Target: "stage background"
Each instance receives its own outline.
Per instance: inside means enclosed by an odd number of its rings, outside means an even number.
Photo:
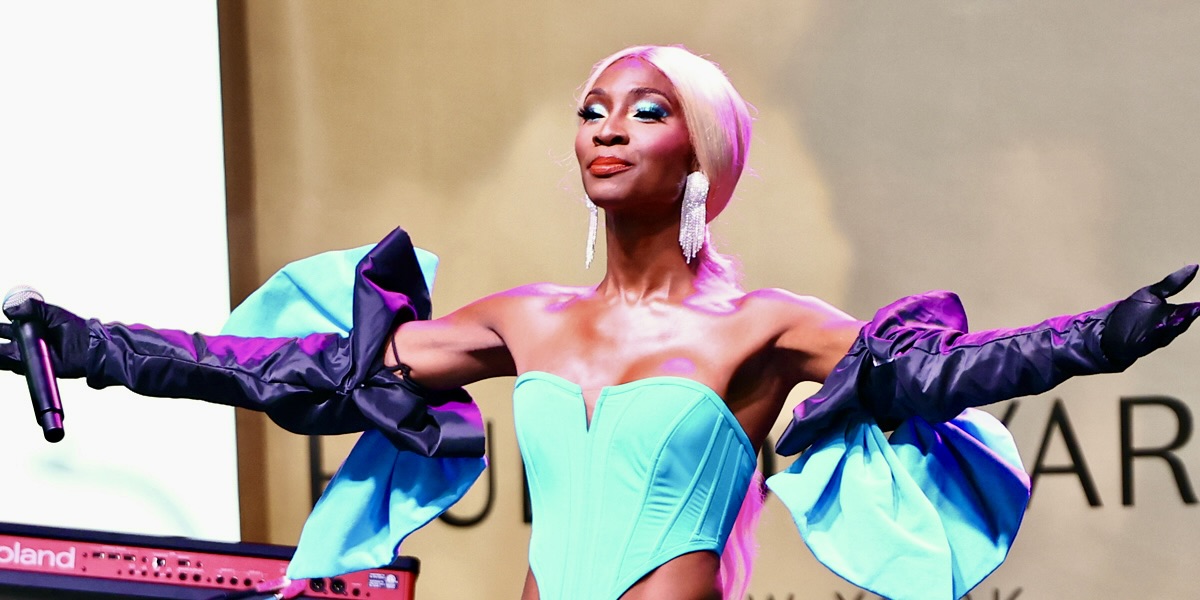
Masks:
[[[1200,6],[1186,2],[909,2],[613,2],[593,7],[549,2],[367,1],[345,4],[259,0],[219,3],[227,171],[231,296],[236,303],[286,262],[323,251],[375,242],[397,224],[442,259],[434,301],[439,315],[489,293],[535,280],[587,285],[599,279],[603,265],[582,269],[586,216],[572,152],[575,99],[592,63],[627,44],[680,43],[719,62],[758,111],[750,167],[729,210],[714,225],[719,247],[741,259],[747,287],[777,286],[823,298],[864,319],[896,297],[942,287],[960,293],[977,328],[1021,325],[1112,301],[1200,256],[1196,235],[1200,116]],[[1200,403],[1200,334],[1194,333],[1124,373],[1073,381],[1044,396],[1002,404],[1028,468],[1042,467],[1029,514],[1009,561],[976,591],[974,598],[1192,598],[1199,528],[1192,485],[1200,455],[1192,438],[1192,413]],[[421,559],[420,599],[517,598],[524,578],[528,526],[523,522],[521,475],[508,402],[511,379],[471,386],[491,425],[492,487],[484,481],[451,514],[479,522],[467,528],[435,522],[402,548]],[[284,433],[255,415],[238,415],[243,539],[293,544],[310,506],[307,439]],[[754,598],[834,599],[864,597],[814,562],[779,503],[769,499],[759,531],[761,553],[750,591]],[[185,218],[174,224],[175,239],[220,239]],[[321,443],[329,471],[354,440],[348,436]],[[1122,448],[1173,448],[1161,456],[1122,461]],[[154,30],[165,22],[148,9],[139,25]],[[121,265],[151,273],[142,252]],[[120,80],[95,84],[116,94],[127,84]],[[196,246],[193,252],[221,256],[221,249]]]
[[[352,11],[341,5],[268,1],[221,4],[228,62],[240,49],[240,89],[227,86],[228,118],[246,120],[228,141],[246,153],[229,191],[239,189],[257,258],[235,266],[256,283],[286,262],[315,252],[365,244],[399,224],[443,259],[433,303],[439,315],[487,293],[536,280],[588,285],[601,275],[602,264],[582,269],[587,219],[572,150],[575,98],[594,61],[633,43],[680,43],[719,62],[758,112],[748,174],[714,232],[721,248],[741,259],[748,287],[776,286],[822,297],[863,319],[899,296],[943,287],[961,293],[975,328],[1018,325],[1102,305],[1200,257],[1197,240],[1200,145],[1200,6],[1186,2],[1075,1],[1071,2],[667,2],[580,6],[549,2],[359,2]],[[1010,422],[1028,468],[1047,438],[1043,467],[1070,467],[1076,473],[1040,475],[1030,511],[1009,562],[977,589],[976,599],[1179,598],[1193,594],[1200,521],[1160,457],[1133,461],[1134,505],[1122,505],[1121,397],[1161,395],[1178,399],[1189,416],[1200,404],[1200,335],[1193,334],[1121,375],[1075,380],[1045,396],[1019,402]],[[509,411],[510,379],[471,386],[493,426],[491,511],[473,528],[433,523],[402,548],[422,559],[421,599],[516,598],[523,582],[528,529],[522,520],[522,476]],[[750,590],[755,599],[853,599],[858,592],[815,564],[778,500],[769,499],[760,530],[761,554]],[[265,535],[276,541],[293,540],[307,509],[302,440],[264,426]],[[1137,448],[1171,445],[1178,429],[1176,413],[1161,405],[1134,407],[1127,427]],[[1188,437],[1174,454],[1191,486],[1200,453]],[[483,484],[451,514],[478,518],[488,502]],[[330,470],[352,440],[328,440],[324,446]],[[1084,481],[1089,480],[1100,506],[1088,504]]]
[[[266,1],[221,4],[227,116],[239,125],[226,139],[242,160],[230,163],[232,227],[253,231],[245,247],[234,246],[235,296],[294,258],[374,241],[399,224],[442,259],[434,301],[439,315],[489,293],[537,280],[588,285],[601,276],[603,264],[582,268],[586,215],[572,151],[575,99],[593,63],[619,48],[640,43],[680,43],[719,62],[757,111],[750,167],[732,204],[714,226],[719,247],[741,259],[747,287],[776,286],[819,296],[864,319],[896,297],[942,287],[961,294],[975,328],[1023,325],[1112,301],[1199,257],[1200,187],[1200,5],[1186,2],[1127,3],[1114,0],[1060,2],[664,2],[584,6],[551,2],[359,2],[354,6]],[[1009,422],[1030,470],[1047,438],[1042,467],[1074,472],[1042,475],[1010,560],[976,591],[974,598],[1193,598],[1200,520],[1163,458],[1138,458],[1132,462],[1133,505],[1122,504],[1121,398],[1162,395],[1178,400],[1182,414],[1163,403],[1131,406],[1126,424],[1132,448],[1168,447],[1187,422],[1174,454],[1189,491],[1200,463],[1190,415],[1200,404],[1200,334],[1192,334],[1123,374],[1073,381],[1042,397],[1019,401]],[[452,513],[461,518],[485,516],[472,528],[434,523],[402,548],[422,560],[421,600],[518,597],[524,575],[528,527],[522,520],[522,475],[509,412],[510,379],[471,386],[492,425],[493,489],[482,483]],[[753,598],[852,599],[858,592],[814,562],[779,502],[771,499],[759,529],[761,553],[750,591]],[[303,440],[261,425],[262,472],[242,471],[266,486],[262,536],[281,543],[294,540],[308,507]],[[353,439],[331,439],[323,445],[330,471]]]

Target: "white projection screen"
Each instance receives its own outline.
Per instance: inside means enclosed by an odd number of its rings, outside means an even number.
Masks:
[[[0,241],[0,287],[33,286],[48,300],[86,317],[208,332],[218,331],[227,315],[229,294],[216,5],[210,1],[164,2],[123,0],[118,2],[0,2]],[[140,398],[122,389],[91,390],[81,380],[61,381],[66,437],[61,443],[47,444],[35,422],[24,378],[0,372],[0,522],[228,541],[239,540],[234,415],[230,408],[184,400]]]

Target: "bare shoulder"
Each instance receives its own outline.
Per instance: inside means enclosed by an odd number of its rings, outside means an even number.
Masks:
[[[477,301],[471,305],[497,306],[520,305],[539,305],[574,300],[592,292],[591,288],[571,286],[544,282],[527,284],[491,294]]]
[[[547,283],[532,283],[515,287],[488,295],[465,306],[454,313],[460,318],[467,318],[487,324],[494,328],[500,327],[504,322],[525,317],[532,311],[543,311],[556,305],[568,303],[590,293],[590,288]]]
[[[816,297],[796,294],[781,288],[759,289],[746,294],[745,307],[753,313],[755,319],[769,319],[774,331],[774,348],[796,381],[822,381],[847,351],[864,323],[829,303]]]
[[[764,288],[747,292],[743,300],[744,305],[754,313],[766,313],[764,316],[786,328],[805,327],[821,327],[845,325],[860,327],[862,323],[847,313],[827,302],[814,296],[802,295],[780,288]]]
[[[521,298],[535,299],[540,298],[547,299],[575,297],[589,293],[593,290],[589,287],[577,286],[570,286],[546,282],[540,282],[522,285],[498,294]]]
[[[397,327],[385,365],[395,367],[402,363],[407,367],[409,376],[425,385],[437,388],[456,387],[491,377],[510,375],[517,373],[510,344],[527,338],[528,332],[539,320],[533,316],[540,309],[543,315],[548,304],[564,302],[587,290],[549,284],[531,284],[510,289],[485,296],[437,319],[407,322]]]

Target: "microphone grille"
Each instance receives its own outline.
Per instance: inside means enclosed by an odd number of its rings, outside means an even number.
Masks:
[[[23,285],[19,285],[10,289],[4,297],[3,304],[3,311],[6,312],[30,299],[34,299],[45,302],[43,296],[37,291],[31,287]]]

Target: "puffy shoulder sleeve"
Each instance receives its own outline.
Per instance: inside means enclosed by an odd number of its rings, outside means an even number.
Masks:
[[[951,294],[940,292],[904,299],[880,311],[861,333],[818,392],[795,409],[792,422],[776,446],[782,456],[803,452],[789,468],[766,479],[768,487],[783,501],[816,558],[851,583],[893,600],[937,598],[951,600],[964,596],[1003,561],[1015,537],[1028,502],[1030,484],[1010,435],[997,420],[985,412],[960,406],[944,419],[925,417],[947,411],[942,399],[922,397],[919,386],[880,385],[875,371],[908,351],[922,352],[922,340],[936,339],[935,347],[943,348],[966,331],[966,318],[959,301]],[[909,396],[879,398],[880,390],[900,390]],[[883,429],[895,429],[889,437]]]
[[[394,326],[403,320],[430,318],[429,294],[437,265],[437,256],[412,246],[406,233],[398,229],[377,244],[343,251],[327,252],[286,265],[233,311],[222,333],[244,336],[299,337],[314,333],[336,333],[349,337],[354,357],[355,392],[350,396],[354,411],[370,424],[325,490],[305,524],[287,575],[293,579],[328,577],[392,563],[404,538],[442,513],[464,495],[485,467],[482,418],[478,408],[465,393],[431,395],[415,389],[395,389],[406,382],[380,372],[380,354]],[[321,420],[331,416],[325,407],[292,407],[267,413],[284,427],[318,432]]]

